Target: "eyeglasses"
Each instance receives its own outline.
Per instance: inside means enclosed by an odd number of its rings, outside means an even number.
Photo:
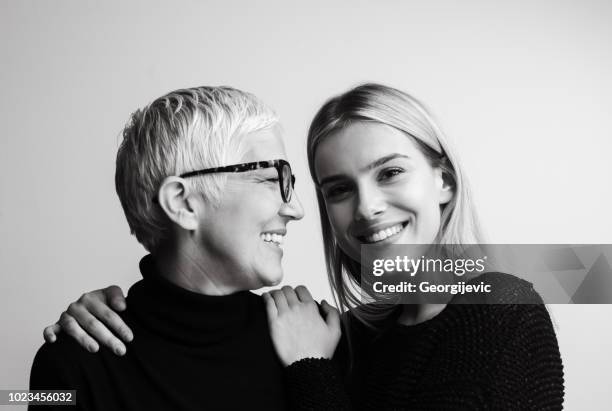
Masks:
[[[289,203],[291,199],[295,183],[295,177],[292,173],[290,165],[286,160],[280,159],[274,160],[262,161],[239,164],[225,166],[199,170],[188,172],[182,174],[178,177],[185,178],[215,173],[231,173],[244,172],[274,167],[277,171],[280,191],[282,199],[284,203]]]

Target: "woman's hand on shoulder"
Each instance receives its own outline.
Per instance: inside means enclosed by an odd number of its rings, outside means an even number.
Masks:
[[[56,323],[45,328],[43,334],[45,340],[49,343],[55,342],[59,333],[64,332],[76,340],[83,347],[91,352],[98,352],[100,343],[112,350],[116,355],[123,355],[127,351],[124,342],[130,342],[133,338],[133,333],[116,312],[120,312],[126,309],[126,299],[120,287],[113,285],[106,288],[93,291],[83,294],[79,299],[68,306],[67,310],[63,312]]]
[[[286,366],[305,358],[332,358],[341,335],[339,311],[323,300],[320,307],[321,311],[305,286],[299,286],[294,289],[286,285],[281,289],[262,294],[265,302],[272,340],[281,362]]]

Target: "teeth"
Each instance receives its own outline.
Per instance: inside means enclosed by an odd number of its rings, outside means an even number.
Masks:
[[[262,233],[260,236],[261,239],[266,242],[272,242],[278,245],[278,246],[282,245],[284,237],[283,235],[274,233]]]
[[[383,240],[399,232],[403,229],[403,225],[401,223],[382,230],[366,237],[365,238],[366,242],[378,242]]]

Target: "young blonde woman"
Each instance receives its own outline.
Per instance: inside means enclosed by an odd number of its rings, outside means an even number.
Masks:
[[[547,310],[530,284],[509,275],[494,273],[483,274],[477,279],[496,285],[498,304],[434,304],[402,305],[362,304],[359,287],[361,246],[367,243],[382,249],[391,244],[470,244],[482,241],[466,180],[452,149],[428,112],[417,100],[399,90],[376,84],[364,84],[330,100],[315,115],[308,134],[308,158],[311,175],[316,186],[329,281],[340,308],[344,311],[344,336],[333,358],[319,358],[322,351],[306,324],[322,320],[306,288],[285,288],[264,294],[272,339],[280,359],[285,366],[288,397],[294,409],[561,409],[563,401],[563,369],[556,338]],[[85,346],[98,347],[91,335],[108,346],[126,348],[106,326],[128,341],[131,336],[125,325],[107,308],[123,309],[125,305],[121,291],[116,286],[91,293],[59,322],[44,331],[49,342],[62,327]],[[91,313],[105,322],[92,321]],[[536,304],[517,304],[527,300]],[[86,324],[86,332],[79,324]]]

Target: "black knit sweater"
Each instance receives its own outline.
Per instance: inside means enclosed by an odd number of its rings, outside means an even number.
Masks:
[[[62,336],[56,343],[43,345],[37,353],[31,372],[30,389],[76,389],[77,410],[242,410],[255,409],[270,410],[285,409],[285,403],[282,366],[276,355],[270,338],[264,303],[260,297],[247,291],[225,296],[207,296],[187,291],[166,281],[157,274],[150,258],[145,257],[140,264],[144,279],[130,287],[127,299],[127,310],[120,315],[134,333],[134,339],[129,345],[125,356],[119,357],[103,347],[97,354],[89,353],[70,337]],[[65,410],[71,407],[57,406],[57,410]]]
[[[555,333],[545,306],[541,304],[512,304],[527,301],[542,302],[529,283],[504,274],[487,274],[478,278],[494,284],[493,289],[501,290],[496,297],[497,304],[450,304],[433,319],[411,326],[400,325],[392,318],[388,325],[381,325],[383,331],[374,331],[349,316],[347,320],[354,348],[352,371],[348,372],[345,343],[339,347],[334,361],[318,359],[306,359],[293,364],[286,369],[286,374],[292,409],[366,409],[385,410],[396,409],[429,410],[463,409],[516,410],[562,410],[564,389],[563,384],[563,369]]]

